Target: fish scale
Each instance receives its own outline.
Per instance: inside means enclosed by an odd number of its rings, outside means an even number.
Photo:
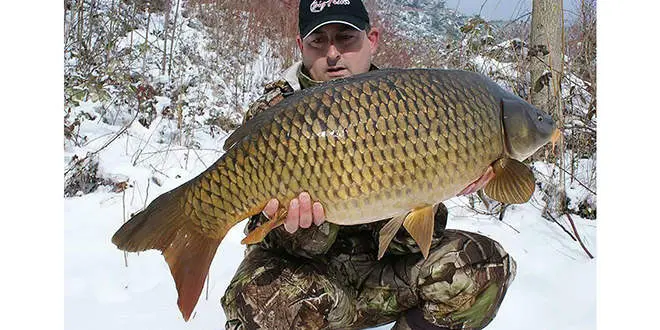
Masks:
[[[423,69],[386,69],[333,81],[295,93],[269,109],[254,116],[226,139],[228,149],[213,165],[193,179],[155,199],[146,209],[135,215],[114,234],[112,242],[125,251],[161,250],[170,267],[179,295],[178,303],[185,319],[189,318],[198,298],[215,251],[230,228],[245,218],[261,211],[270,199],[277,198],[281,207],[274,219],[251,232],[249,242],[257,241],[282,222],[283,212],[290,201],[304,191],[323,205],[326,221],[342,225],[352,225],[392,218],[379,235],[379,259],[398,228],[403,224],[420,246],[425,257],[429,250],[432,216],[431,206],[454,196],[477,179],[491,166],[496,175],[485,188],[487,194],[502,201],[516,203],[525,202],[534,190],[533,173],[520,162],[549,141],[555,122],[520,98],[504,90],[482,75],[463,71]],[[506,117],[502,114],[505,107],[509,108]]]

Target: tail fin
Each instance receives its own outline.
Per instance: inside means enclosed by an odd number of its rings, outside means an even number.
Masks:
[[[133,252],[155,249],[160,250],[164,256],[175,282],[178,294],[178,306],[185,320],[189,319],[201,293],[211,262],[222,239],[211,239],[193,228],[191,219],[183,213],[184,188],[188,185],[184,185],[158,197],[144,210],[134,216],[113,235],[112,242],[121,250]]]

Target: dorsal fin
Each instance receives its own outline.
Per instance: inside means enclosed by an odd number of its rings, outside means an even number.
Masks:
[[[250,135],[272,121],[275,116],[287,108],[283,103],[287,103],[285,99],[279,103],[257,114],[240,126],[227,137],[223,146],[225,152],[244,138]]]
[[[223,146],[224,151],[228,150],[237,143],[247,136],[258,130],[268,123],[272,121],[275,116],[286,109],[292,109],[291,104],[297,103],[307,95],[318,93],[326,90],[330,90],[343,85],[348,81],[358,82],[380,76],[386,76],[392,73],[403,72],[415,70],[428,70],[426,69],[403,69],[388,68],[371,71],[353,76],[335,79],[323,83],[319,85],[313,86],[297,91],[293,95],[283,98],[285,99],[269,108],[257,114],[242,125],[229,135]],[[397,86],[385,79],[383,82],[391,84],[394,89]]]

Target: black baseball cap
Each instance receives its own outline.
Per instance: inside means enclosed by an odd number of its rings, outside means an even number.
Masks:
[[[369,23],[369,18],[365,7],[361,0],[301,0],[299,6],[299,27],[300,35],[303,39],[320,27],[327,24],[334,23],[341,23],[352,27],[358,30],[364,30]]]

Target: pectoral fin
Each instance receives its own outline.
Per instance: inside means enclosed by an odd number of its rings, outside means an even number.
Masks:
[[[274,217],[268,221],[259,226],[250,232],[241,242],[243,244],[255,244],[261,242],[265,238],[268,233],[277,227],[283,224],[286,217],[287,213],[285,208],[280,208]]]
[[[493,169],[496,177],[490,181],[484,189],[485,193],[491,198],[503,203],[512,204],[521,204],[529,201],[535,189],[535,180],[532,170],[524,164],[516,160],[508,158],[502,158],[493,163]]]
[[[434,230],[434,215],[437,208],[430,205],[425,207],[419,208],[412,211],[405,218],[403,225],[411,235],[418,245],[425,259],[427,258],[429,253]]]
[[[396,234],[406,218],[406,214],[397,216],[389,220],[381,229],[379,233],[379,244],[378,259],[380,260],[384,254],[388,247],[390,243]]]

